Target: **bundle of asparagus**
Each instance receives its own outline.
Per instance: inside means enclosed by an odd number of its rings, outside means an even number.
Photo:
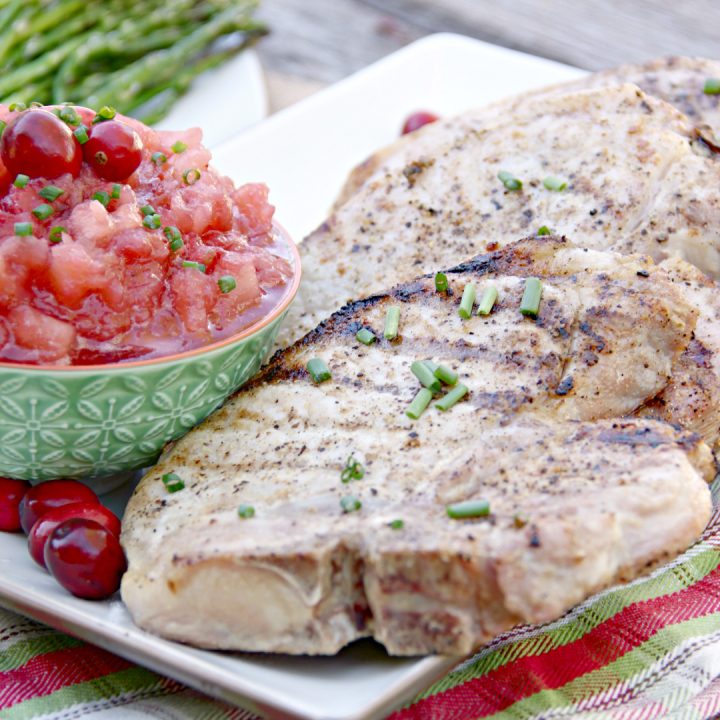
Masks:
[[[124,114],[132,114],[149,124],[158,121],[188,88],[198,74],[223,62],[267,32],[265,26],[251,17],[260,0],[0,0],[0,103],[27,103],[35,101],[45,104],[71,102],[92,107],[111,105]]]

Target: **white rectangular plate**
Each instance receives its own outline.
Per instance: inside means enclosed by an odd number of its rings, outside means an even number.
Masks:
[[[580,70],[454,35],[436,35],[418,42],[305,101],[290,108],[214,149],[215,165],[238,182],[261,181],[268,183],[279,220],[298,240],[320,223],[350,168],[374,150],[396,138],[406,114],[423,108],[445,116],[519,92],[581,76]],[[207,652],[159,639],[135,628],[120,600],[92,603],[71,597],[29,559],[23,536],[0,534],[0,603],[177,679],[200,690],[268,716],[344,720],[380,717],[404,702],[455,665],[458,659],[435,657],[416,659],[389,658],[374,642],[357,643],[334,658],[302,658]],[[116,493],[108,502],[121,510],[128,491]]]

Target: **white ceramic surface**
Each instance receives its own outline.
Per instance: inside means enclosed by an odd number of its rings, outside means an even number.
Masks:
[[[239,182],[262,180],[272,188],[271,199],[278,208],[277,217],[295,238],[300,238],[322,221],[348,170],[372,151],[395,138],[406,114],[424,108],[446,116],[523,90],[579,77],[579,70],[457,36],[438,35],[420,41],[328,89],[276,115],[215,149],[215,165]],[[155,638],[135,628],[120,600],[93,603],[72,598],[30,560],[23,537],[0,533],[0,603],[173,677],[200,690],[270,716],[344,720],[381,717],[450,669],[459,659],[433,657],[414,659],[389,659],[379,646],[367,641],[348,648],[336,658],[300,658],[205,652]],[[189,111],[166,122],[183,127],[197,122]],[[109,500],[118,509],[124,505],[122,490]],[[235,87],[232,75],[223,97],[232,97]],[[209,123],[198,116],[215,133],[211,112]]]

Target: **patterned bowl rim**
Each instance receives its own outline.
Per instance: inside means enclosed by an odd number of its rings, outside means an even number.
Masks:
[[[49,371],[67,373],[110,371],[138,368],[175,362],[207,354],[234,344],[251,336],[267,327],[287,310],[297,294],[302,274],[301,260],[298,247],[284,227],[274,221],[273,226],[285,242],[292,257],[293,267],[293,280],[287,287],[284,295],[270,313],[252,325],[237,333],[214,343],[198,347],[184,352],[138,361],[86,365],[58,365],[0,362],[0,370],[25,370],[37,372],[45,372]]]

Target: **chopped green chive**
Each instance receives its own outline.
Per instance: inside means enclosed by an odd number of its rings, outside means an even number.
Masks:
[[[553,232],[548,226],[544,225],[537,230],[537,236],[544,236],[551,235]]]
[[[404,522],[402,519],[398,518],[388,523],[388,525],[391,529],[396,530],[400,530],[404,528]]]
[[[543,179],[543,184],[545,188],[551,191],[557,191],[557,192],[565,190],[567,187],[567,181],[561,178],[554,176],[548,176]]]
[[[353,453],[347,459],[346,464],[341,473],[341,481],[346,484],[352,480],[359,480],[363,478],[365,474],[365,470],[363,466],[359,461],[355,459]]]
[[[720,94],[720,78],[707,78],[705,81],[703,91],[705,94],[712,95]]]
[[[148,215],[143,218],[143,224],[146,228],[151,229],[156,229],[160,228],[162,224],[162,220],[159,214],[151,214],[153,215]]]
[[[447,292],[448,288],[448,280],[446,274],[442,272],[437,272],[435,276],[435,287],[437,292]]]
[[[424,360],[423,363],[427,366],[430,371],[430,372],[434,374],[439,365],[430,360]]]
[[[169,493],[174,493],[184,489],[185,485],[180,476],[173,472],[167,473],[162,476],[162,482]]]
[[[157,151],[152,154],[151,159],[152,162],[157,165],[167,163],[167,157],[163,152]]]
[[[193,185],[200,179],[201,175],[200,171],[194,167],[183,172],[183,178],[184,182],[188,185]]]
[[[469,319],[471,316],[476,297],[476,288],[474,283],[468,283],[464,288],[462,297],[458,312],[461,318],[465,319]]]
[[[7,124],[5,121],[0,120],[0,137],[8,125]]]
[[[18,111],[18,112],[26,110],[26,104],[22,102],[16,102],[9,105],[9,111],[12,112]]]
[[[173,226],[168,226],[164,228],[164,233],[168,241],[170,250],[174,252],[178,251],[184,245],[181,234],[177,227]]]
[[[15,179],[13,183],[15,187],[22,188],[26,187],[30,179],[28,175],[22,174],[18,174]]]
[[[116,116],[117,112],[113,107],[109,106],[103,106],[96,114],[92,121],[93,124],[95,124],[109,120],[113,119]]]
[[[433,392],[439,392],[441,388],[441,383],[435,376],[433,372],[424,361],[414,361],[411,366],[411,371],[418,379],[423,386]]]
[[[331,379],[331,374],[329,368],[323,360],[319,358],[312,358],[307,363],[306,368],[315,383],[321,383]]]
[[[522,181],[511,173],[506,171],[500,171],[497,176],[498,178],[503,184],[507,190],[512,191],[517,191],[521,190],[523,185]]]
[[[222,294],[226,294],[230,292],[236,288],[237,284],[235,278],[231,275],[224,275],[219,278],[217,282],[219,288]]]
[[[354,496],[345,496],[340,499],[340,505],[343,513],[348,513],[357,511],[361,509],[362,505],[361,501]]]
[[[184,244],[182,238],[178,238],[171,240],[168,244],[168,246],[171,251],[176,252],[182,248]]]
[[[92,199],[97,201],[101,203],[105,207],[109,206],[110,198],[110,194],[104,191],[97,191],[92,195]]]
[[[48,204],[44,203],[39,205],[32,210],[33,215],[40,220],[44,220],[51,216],[54,212],[53,207]]]
[[[171,147],[174,153],[180,153],[184,152],[187,148],[187,146],[184,142],[177,140]]]
[[[249,519],[255,516],[255,508],[251,505],[245,504],[241,504],[238,508],[237,512],[239,517],[243,519]]]
[[[19,222],[14,224],[14,234],[21,237],[24,236],[28,236],[32,235],[32,224],[29,222]]]
[[[451,408],[469,392],[468,388],[462,384],[458,384],[444,396],[436,401],[435,406],[441,411],[445,412]]]
[[[439,365],[435,368],[434,373],[435,377],[441,381],[444,385],[454,386],[458,380],[458,374],[450,368],[444,365]]]
[[[146,216],[153,215],[157,214],[156,211],[152,205],[148,204],[144,205],[146,206],[141,207],[141,212],[143,216]]]
[[[432,392],[426,388],[422,388],[418,392],[411,403],[406,410],[406,415],[412,419],[417,420],[422,414],[432,399]]]
[[[531,277],[526,280],[520,307],[520,312],[526,316],[536,318],[538,314],[542,293],[542,283],[537,277]]]
[[[451,518],[456,519],[464,519],[488,516],[490,512],[489,502],[486,500],[471,500],[457,503],[446,506],[447,515]]]
[[[110,194],[112,199],[119,199],[121,194],[122,189],[122,185],[117,183],[113,184],[111,193]]]
[[[188,268],[195,269],[203,273],[207,270],[205,265],[199,262],[187,260],[183,260],[182,263],[182,267]]]
[[[386,315],[384,331],[384,338],[388,340],[392,340],[396,338],[398,334],[400,311],[400,307],[396,306],[392,306],[388,308]]]
[[[62,121],[69,125],[80,125],[82,121],[80,117],[74,108],[69,106],[64,106],[53,111]]]
[[[484,291],[478,307],[477,315],[486,316],[490,314],[498,298],[498,291],[494,285],[489,285]]]
[[[356,339],[363,344],[370,345],[375,342],[376,338],[375,334],[370,330],[366,328],[361,328],[356,334]]]
[[[81,125],[73,131],[73,134],[78,141],[80,145],[83,145],[89,141],[89,137],[87,129],[84,125]]]
[[[63,226],[58,225],[51,228],[48,238],[50,242],[56,244],[62,242],[62,233],[67,233],[67,229]]]
[[[57,199],[64,194],[64,190],[53,185],[47,185],[38,192],[39,196],[51,202],[55,201]]]

